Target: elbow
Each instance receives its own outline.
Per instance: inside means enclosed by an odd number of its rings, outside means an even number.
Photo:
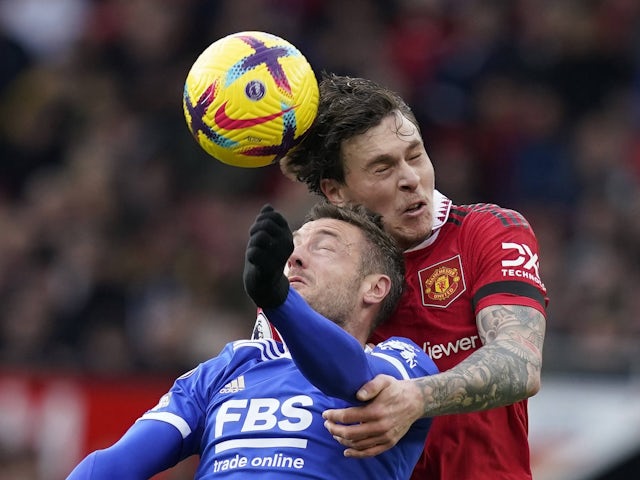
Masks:
[[[529,382],[528,383],[526,390],[526,397],[528,398],[534,396],[540,391],[541,387],[541,382],[539,374],[536,378]]]
[[[536,395],[540,391],[541,387],[541,372],[540,368],[536,368],[534,371],[529,373],[527,380],[525,388],[525,399]]]

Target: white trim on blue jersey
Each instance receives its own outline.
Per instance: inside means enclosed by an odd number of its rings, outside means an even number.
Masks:
[[[285,344],[272,340],[238,340],[227,345],[219,356],[200,365],[190,375],[179,378],[158,406],[143,415],[140,420],[161,421],[173,425],[182,434],[184,455],[202,454],[196,479],[244,479],[276,480],[305,478],[319,480],[342,478],[365,478],[374,480],[407,479],[422,450],[430,422],[428,418],[417,422],[397,446],[375,457],[359,460],[347,458],[342,455],[343,447],[333,439],[323,425],[322,413],[325,409],[349,406],[347,402],[329,397],[318,390],[299,372]],[[361,354],[366,356],[373,374],[384,373],[402,379],[424,376],[436,372],[433,363],[417,345],[406,339],[392,338],[371,349],[360,349]]]

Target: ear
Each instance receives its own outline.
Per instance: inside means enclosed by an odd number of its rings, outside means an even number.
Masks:
[[[329,202],[335,205],[342,206],[346,203],[346,199],[344,195],[342,190],[342,186],[337,180],[333,179],[325,179],[320,180],[320,186],[321,190]]]
[[[381,274],[368,274],[363,281],[363,303],[371,305],[381,303],[390,291],[391,287],[391,281],[388,276]]]

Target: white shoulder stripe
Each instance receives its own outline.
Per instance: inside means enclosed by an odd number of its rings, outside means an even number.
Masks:
[[[380,352],[372,352],[371,355],[381,358],[393,365],[400,374],[403,379],[409,379],[411,378],[408,373],[403,363],[399,359]]]
[[[191,434],[191,429],[186,421],[182,418],[172,413],[168,412],[147,412],[141,417],[136,421],[151,419],[149,420],[157,420],[173,425],[181,434],[183,439]]]
[[[247,347],[258,349],[261,353],[261,359],[264,361],[277,359],[285,357],[290,359],[290,355],[285,346],[281,343],[271,339],[257,339],[255,340],[238,340],[233,343],[233,349],[235,350]]]

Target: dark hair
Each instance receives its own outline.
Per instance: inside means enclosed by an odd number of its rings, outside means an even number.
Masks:
[[[335,179],[343,184],[345,177],[344,167],[341,156],[341,147],[344,141],[361,134],[376,126],[385,118],[397,110],[418,127],[418,123],[411,109],[397,93],[368,79],[323,73],[319,84],[320,96],[317,115],[314,122],[301,141],[281,162],[281,168],[286,175],[307,184],[308,190],[322,196],[320,181],[326,178]]]
[[[393,238],[383,228],[381,216],[360,205],[353,205],[337,206],[326,201],[321,201],[314,205],[306,217],[306,222],[326,218],[330,218],[346,222],[359,228],[362,232],[366,241],[366,245],[361,252],[361,262],[360,267],[362,276],[374,273],[381,273],[390,277],[391,287],[389,293],[382,302],[380,311],[374,320],[373,329],[385,320],[393,313],[404,290],[404,279],[405,267],[403,254]]]

